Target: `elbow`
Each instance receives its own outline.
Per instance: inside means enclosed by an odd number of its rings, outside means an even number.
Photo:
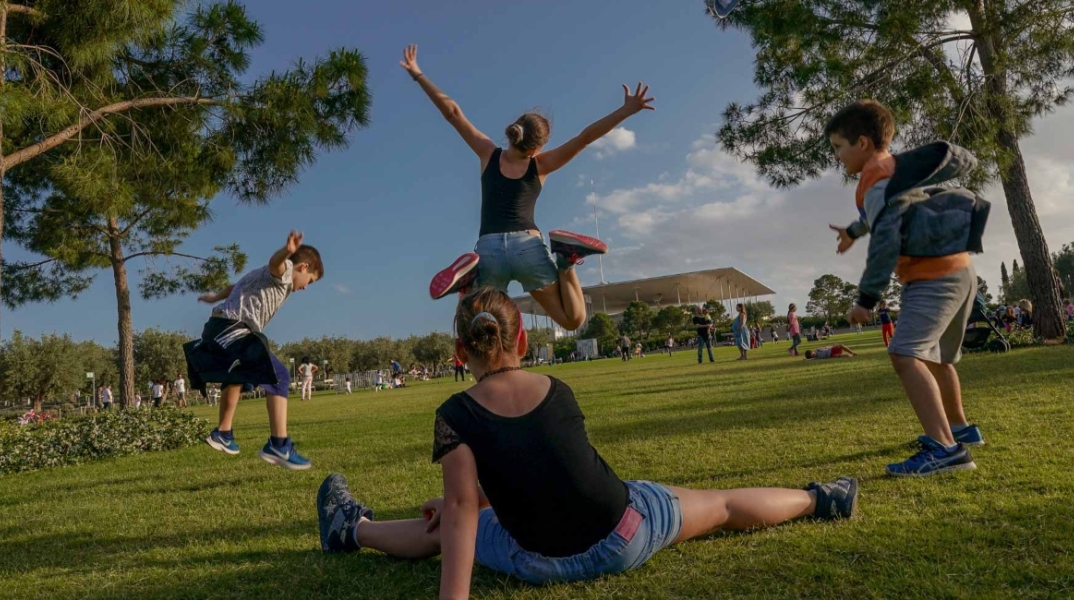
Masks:
[[[458,511],[463,513],[468,512],[476,512],[479,507],[479,502],[477,496],[458,497],[449,499],[445,497],[445,510]]]
[[[463,116],[461,110],[457,104],[453,102],[449,102],[441,111],[442,115],[448,122],[453,123]]]

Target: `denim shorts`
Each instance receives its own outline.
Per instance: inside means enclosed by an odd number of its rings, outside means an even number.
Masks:
[[[491,507],[480,510],[476,546],[476,561],[486,567],[536,585],[593,579],[608,574],[622,573],[641,566],[659,550],[672,544],[678,536],[682,526],[682,511],[678,497],[666,486],[646,481],[627,481],[629,503],[622,519],[614,531],[584,552],[573,556],[553,558],[524,550],[501,525]]]
[[[511,281],[518,281],[527,293],[547,286],[557,281],[559,276],[557,265],[548,247],[541,236],[522,231],[506,233],[488,234],[480,237],[473,251],[480,256],[477,285],[481,287],[488,286],[506,292]]]
[[[945,364],[956,364],[961,356],[961,346],[977,292],[977,281],[973,265],[937,279],[913,281],[903,286],[900,305],[899,326],[895,331],[888,348],[890,354],[913,357],[926,362]]]

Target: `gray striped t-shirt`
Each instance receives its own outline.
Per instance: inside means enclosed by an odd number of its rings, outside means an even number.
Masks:
[[[253,332],[261,332],[293,290],[292,278],[293,264],[291,260],[285,260],[285,273],[279,278],[273,276],[267,265],[248,273],[237,282],[226,300],[215,308],[213,313],[224,318],[241,321],[248,325]]]

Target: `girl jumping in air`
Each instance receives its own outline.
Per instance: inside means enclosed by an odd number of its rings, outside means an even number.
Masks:
[[[476,287],[461,299],[455,317],[458,356],[468,363],[479,383],[451,397],[436,410],[432,459],[442,464],[444,497],[427,501],[422,507],[423,518],[374,522],[372,510],[353,499],[343,475],[332,474],[322,483],[316,499],[321,542],[324,552],[351,552],[370,547],[396,557],[415,559],[442,555],[440,598],[468,598],[474,562],[533,584],[585,580],[638,568],[662,548],[721,530],[745,530],[775,525],[794,518],[841,519],[854,515],[858,491],[858,481],[847,477],[825,484],[810,483],[805,489],[759,488],[724,490],[693,490],[644,481],[622,481],[588,441],[583,416],[571,387],[556,378],[520,370],[528,341],[518,308],[503,291]]]
[[[624,99],[621,107],[587,127],[578,135],[560,146],[548,151],[542,151],[550,136],[550,126],[545,117],[535,113],[523,114],[505,130],[509,148],[502,149],[468,120],[457,103],[434,85],[416,63],[417,46],[411,45],[404,50],[404,60],[399,63],[419,85],[480,160],[482,196],[480,235],[474,251],[463,255],[434,277],[430,285],[430,295],[435,299],[466,289],[474,283],[506,291],[510,281],[518,281],[554,321],[568,330],[576,330],[584,323],[586,315],[585,303],[578,277],[574,269],[588,255],[605,253],[608,247],[598,239],[559,230],[549,231],[549,247],[545,245],[534,219],[534,206],[548,175],[563,167],[589,145],[602,137],[629,117],[643,110],[653,110],[651,97],[647,98],[648,87],[639,82],[633,94],[624,84]]]

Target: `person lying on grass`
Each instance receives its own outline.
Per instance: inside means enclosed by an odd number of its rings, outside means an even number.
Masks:
[[[850,348],[845,345],[837,343],[833,345],[820,347],[805,352],[805,360],[851,357],[857,356]]]
[[[855,478],[842,477],[828,484],[810,483],[804,490],[772,488],[721,490],[692,490],[643,481],[622,481],[589,442],[584,426],[584,418],[570,386],[554,378],[520,370],[520,361],[529,346],[519,310],[506,293],[489,287],[473,289],[461,299],[455,318],[456,351],[478,380],[476,385],[447,399],[436,412],[432,459],[442,464],[445,497],[430,500],[422,506],[423,518],[381,522],[373,520],[373,511],[353,498],[342,474],[332,474],[323,481],[316,498],[322,549],[326,552],[352,552],[369,547],[399,558],[424,558],[443,554],[440,598],[468,598],[474,562],[533,584],[584,580],[637,568],[662,548],[723,529],[742,530],[771,526],[795,518],[844,519],[854,515],[859,487]]]

